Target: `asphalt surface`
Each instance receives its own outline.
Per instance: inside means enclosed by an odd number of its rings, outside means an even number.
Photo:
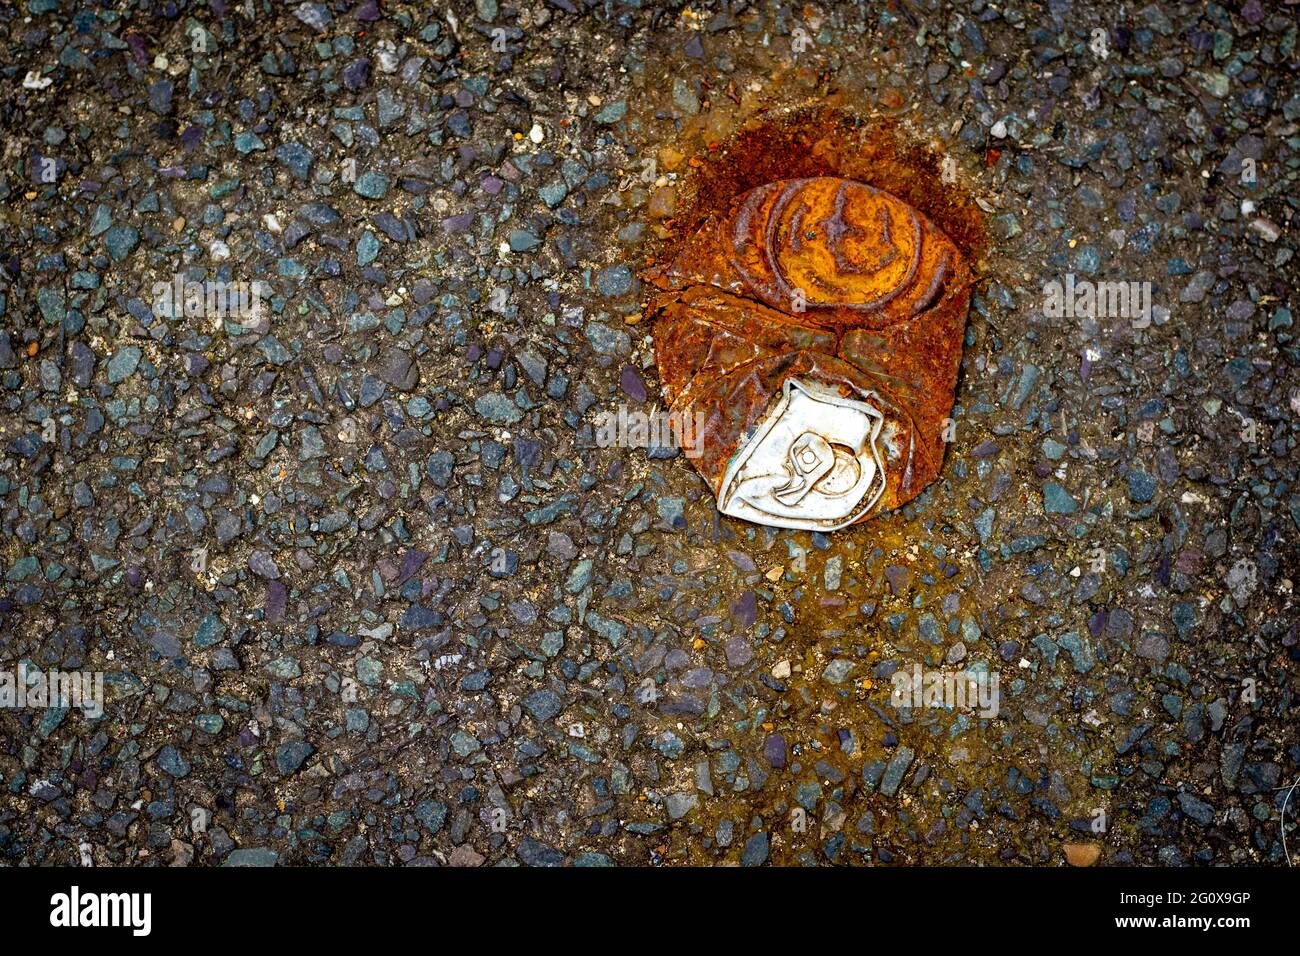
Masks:
[[[0,187],[0,671],[102,674],[103,708],[0,708],[0,859],[8,864],[251,865],[1044,864],[1285,864],[1296,852],[1297,719],[1300,356],[1294,330],[1300,113],[1296,4],[1105,3],[649,4],[129,3],[29,0],[0,10],[4,145]],[[752,124],[815,122],[810,106],[846,114],[893,158],[914,199],[963,196],[977,270],[949,452],[940,478],[910,506],[826,537],[720,518],[710,492],[680,453],[598,445],[592,423],[603,410],[656,408],[660,397],[640,272],[674,242],[707,174]],[[998,713],[891,703],[894,673],[996,673]],[[1052,308],[1046,283],[1149,283],[1150,314],[1090,316]],[[185,282],[244,283],[256,316],[185,301]],[[180,282],[180,306],[154,308]]]

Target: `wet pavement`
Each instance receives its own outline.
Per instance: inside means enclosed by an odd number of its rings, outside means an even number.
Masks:
[[[49,672],[102,675],[102,706],[0,706],[0,861],[104,865],[1273,864],[1296,855],[1297,716],[1300,357],[1294,325],[1300,122],[1296,4],[922,3],[804,5],[583,3],[85,3],[25,0],[0,12],[4,142],[0,198],[0,670],[31,687]],[[598,441],[602,413],[663,410],[642,276],[706,210],[736,194],[735,169],[772,177],[847,163],[949,227],[977,274],[942,472],[905,507],[830,535],[767,528],[726,517],[682,451]],[[995,694],[982,708],[914,695],[932,675],[969,675]]]

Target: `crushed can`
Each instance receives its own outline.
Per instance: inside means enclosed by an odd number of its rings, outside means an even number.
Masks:
[[[939,474],[948,438],[973,276],[962,253],[941,229],[905,201],[862,182],[832,176],[779,180],[747,191],[705,221],[665,260],[644,273],[652,292],[646,316],[654,321],[655,360],[670,412],[702,423],[701,447],[690,461],[713,490],[721,513],[768,526],[831,532],[900,506],[918,495]]]

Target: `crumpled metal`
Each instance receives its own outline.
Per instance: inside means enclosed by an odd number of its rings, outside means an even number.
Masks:
[[[748,191],[701,224],[670,258],[644,274],[654,291],[646,313],[654,322],[655,357],[666,402],[674,414],[700,416],[703,448],[691,461],[718,496],[727,468],[793,381],[861,402],[883,415],[878,450],[884,465],[883,486],[851,524],[914,499],[939,473],[945,453],[944,426],[953,406],[973,274],[962,253],[939,227],[903,200],[864,183],[828,176],[776,181]]]

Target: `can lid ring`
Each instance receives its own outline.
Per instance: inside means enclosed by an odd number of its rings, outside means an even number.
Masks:
[[[720,512],[766,526],[823,531],[836,531],[857,521],[877,503],[885,489],[887,476],[877,443],[885,420],[882,412],[868,400],[880,401],[873,392],[861,392],[863,399],[847,398],[819,383],[791,378],[785,381],[781,395],[731,459],[716,494]],[[836,460],[826,461],[827,448]]]

